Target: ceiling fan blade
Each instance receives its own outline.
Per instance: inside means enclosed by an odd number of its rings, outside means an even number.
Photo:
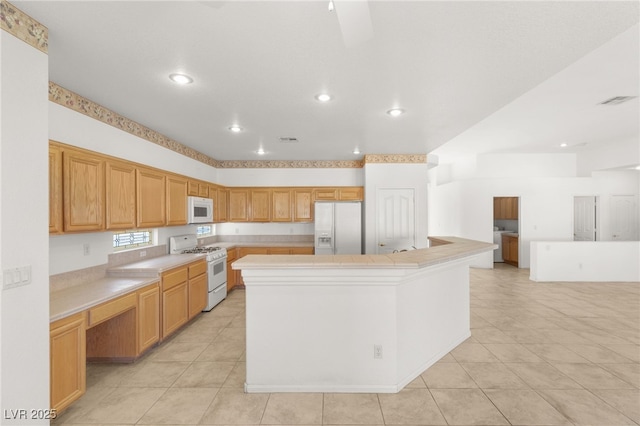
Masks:
[[[345,45],[348,48],[354,47],[374,37],[368,2],[367,0],[334,0],[335,8]]]

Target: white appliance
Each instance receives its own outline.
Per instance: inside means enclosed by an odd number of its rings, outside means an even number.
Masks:
[[[315,249],[315,254],[362,254],[362,215],[360,202],[316,202],[314,215],[315,219],[315,229],[314,233]]]
[[[506,232],[510,232],[512,231],[500,230],[494,230],[493,235],[493,243],[498,245],[498,248],[494,250],[494,263],[499,263],[504,261],[502,254],[502,234]]]
[[[205,198],[189,196],[187,197],[188,213],[188,223],[213,223],[213,200],[209,198]]]
[[[201,253],[206,254],[206,259],[208,266],[208,292],[207,305],[203,311],[209,311],[227,297],[227,266],[226,264],[227,252],[225,248],[213,246],[197,246],[197,236],[194,234],[188,234],[171,237],[169,240],[170,254],[197,253]]]

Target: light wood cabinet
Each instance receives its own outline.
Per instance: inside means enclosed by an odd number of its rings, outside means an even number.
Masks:
[[[236,271],[232,269],[231,265],[236,259],[236,249],[232,249],[227,251],[227,292],[230,292],[236,285]]]
[[[49,233],[54,234],[58,234],[63,232],[63,227],[62,184],[62,151],[61,147],[54,145],[50,145],[49,148]]]
[[[250,221],[255,222],[267,222],[271,221],[271,189],[250,189]]]
[[[151,347],[160,340],[160,290],[157,283],[141,289],[137,292],[138,306],[138,354],[142,353],[147,349]]]
[[[189,317],[188,306],[188,283],[186,281],[162,292],[162,303],[163,307],[162,312],[162,338],[165,339],[188,321]]]
[[[58,411],[63,410],[85,393],[86,385],[86,354],[85,313],[84,312],[50,323],[50,407]]]
[[[165,191],[166,183],[166,175],[158,171],[144,168],[138,168],[136,177],[137,181],[137,227],[149,227],[164,226],[166,223],[166,195]]]
[[[314,247],[293,247],[295,248],[291,248],[291,253],[289,254],[296,255],[313,255],[314,253]]]
[[[315,201],[333,201],[338,200],[339,195],[338,194],[338,188],[316,188],[313,192],[313,197]]]
[[[106,165],[105,179],[106,183],[106,229],[131,229],[136,227],[136,167],[130,163],[107,160]]]
[[[188,180],[188,187],[187,191],[189,196],[195,196],[205,198],[210,198],[209,184],[205,182],[201,182],[193,180]]]
[[[519,197],[494,197],[494,220],[518,220],[518,207]]]
[[[245,222],[249,221],[249,189],[229,189],[228,194],[229,197],[228,202],[229,215],[228,220],[232,222]]]
[[[191,319],[202,311],[207,305],[208,288],[207,281],[207,264],[205,260],[192,264],[188,267],[189,285],[189,319]]]
[[[502,234],[502,254],[504,262],[517,267],[519,258],[519,238],[515,236]]]
[[[177,330],[206,306],[207,286],[206,262],[202,260],[187,265],[172,269],[162,274],[162,328],[161,338],[164,339]]]
[[[64,231],[68,232],[81,231],[98,231],[104,229],[104,160],[99,156],[66,148],[62,153],[63,163],[63,203]]]
[[[188,183],[186,179],[177,175],[168,175],[166,179],[166,194],[167,216],[167,225],[171,226],[176,225],[183,225],[187,224],[187,189]]]
[[[267,254],[271,255],[275,255],[279,254],[284,255],[290,255],[313,254],[315,248],[311,247],[269,247],[267,250]]]
[[[274,188],[271,192],[271,203],[272,207],[271,216],[271,221],[276,222],[290,222],[293,220],[292,209],[293,205],[292,194],[292,190],[289,188]]]
[[[344,201],[363,201],[363,187],[342,187],[338,189],[338,196],[339,200]]]
[[[224,222],[228,221],[228,190],[223,188],[217,188],[216,201],[214,205],[215,222]]]
[[[364,198],[364,194],[363,187],[328,187],[324,188],[315,188],[313,192],[314,201],[362,201]]]
[[[305,189],[293,189],[293,222],[312,222],[313,220],[314,209],[313,200],[313,193],[312,189],[309,188]]]

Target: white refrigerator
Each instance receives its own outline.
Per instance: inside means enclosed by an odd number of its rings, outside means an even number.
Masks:
[[[360,202],[316,202],[315,205],[314,217],[315,229],[314,235],[315,241],[315,254],[362,254],[362,214]]]

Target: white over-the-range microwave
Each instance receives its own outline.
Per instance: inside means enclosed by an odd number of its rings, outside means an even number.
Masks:
[[[209,198],[205,198],[189,196],[187,200],[188,200],[188,223],[192,224],[195,223],[213,223],[213,200]]]

